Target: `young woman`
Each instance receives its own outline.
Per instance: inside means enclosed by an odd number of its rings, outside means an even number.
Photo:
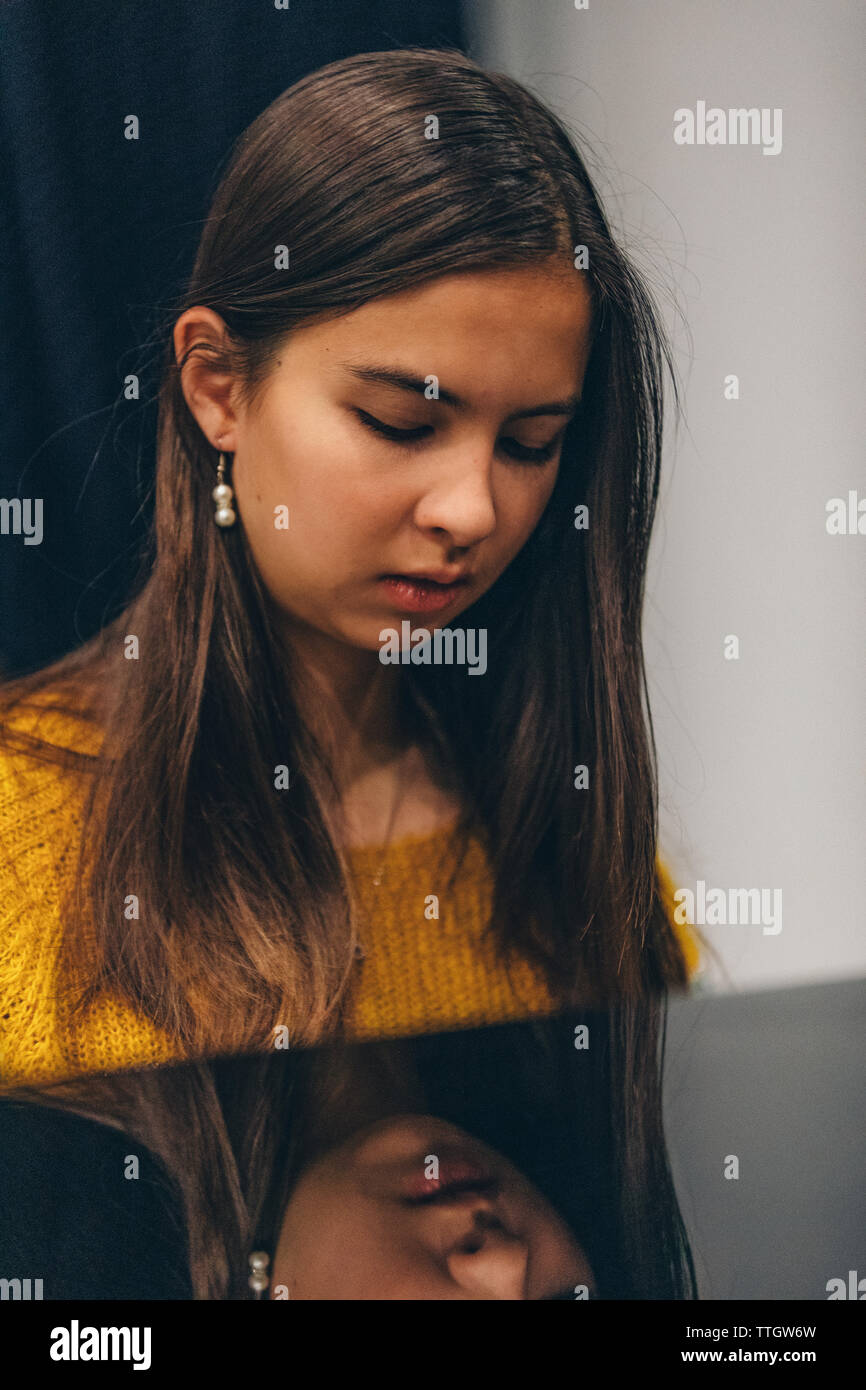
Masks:
[[[666,344],[647,293],[612,237],[582,161],[561,124],[519,84],[451,51],[409,50],[353,56],[306,77],[278,98],[241,137],[212,204],[186,293],[166,314],[164,374],[160,389],[153,542],[139,590],[122,614],[76,652],[2,690],[0,985],[3,1079],[12,1084],[346,1035],[358,1038],[470,1025],[617,999],[647,1000],[686,982],[694,948],[673,929],[657,854],[655,764],[641,649],[642,595],[659,475]]]

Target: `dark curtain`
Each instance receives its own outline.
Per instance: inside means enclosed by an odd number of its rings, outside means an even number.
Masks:
[[[270,0],[75,0],[6,0],[0,8],[0,528],[0,678],[37,669],[89,637],[123,608],[138,570],[137,556],[149,519],[156,411],[146,397],[155,390],[154,307],[179,291],[191,266],[201,223],[234,139],[278,94],[304,74],[347,54],[413,45],[464,46],[458,0],[291,0],[281,9]],[[131,372],[141,377],[141,400],[126,400],[123,381]],[[124,119],[132,113],[140,120],[140,139],[124,139]]]

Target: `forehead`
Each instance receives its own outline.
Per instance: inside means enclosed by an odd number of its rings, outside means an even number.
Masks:
[[[361,365],[386,358],[422,376],[434,373],[446,385],[478,406],[526,397],[568,394],[580,386],[589,351],[592,322],[592,304],[586,275],[561,262],[524,267],[467,271],[442,276],[404,291],[379,297],[346,314],[296,329],[283,356],[302,357],[328,374],[336,384],[354,381],[345,364]]]

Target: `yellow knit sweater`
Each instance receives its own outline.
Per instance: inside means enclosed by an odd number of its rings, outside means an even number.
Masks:
[[[0,750],[0,1084],[43,1084],[85,1074],[180,1060],[185,1055],[175,1040],[118,1000],[104,995],[75,1026],[58,983],[57,959],[62,920],[62,902],[74,868],[84,790],[80,776],[22,753]],[[371,881],[383,858],[380,847],[352,848],[349,859],[365,926],[363,948],[348,1002],[344,1032],[351,1038],[391,1037],[495,1023],[551,1013],[555,1007],[540,974],[525,961],[506,970],[483,932],[491,909],[491,874],[482,846],[473,841],[451,892],[441,896],[436,920],[424,915],[427,898],[443,880],[436,869],[448,832],[407,836],[390,845],[381,887]],[[93,726],[47,707],[36,713],[17,710],[8,723],[89,754],[98,751],[102,736]],[[698,960],[694,938],[679,928],[690,974]],[[670,894],[670,881],[662,870],[664,888]],[[228,1029],[226,1051],[232,1051]]]

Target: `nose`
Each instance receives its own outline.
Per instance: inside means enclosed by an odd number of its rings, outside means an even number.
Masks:
[[[496,514],[492,490],[492,451],[485,443],[471,448],[465,446],[446,464],[440,457],[435,475],[415,509],[415,523],[422,530],[441,538],[444,534],[452,545],[462,549],[476,544],[491,534],[496,524]]]
[[[468,1293],[480,1298],[514,1301],[526,1299],[528,1259],[528,1246],[524,1241],[506,1230],[496,1217],[488,1213],[476,1212],[472,1229],[456,1244],[447,1257],[449,1272],[453,1280]]]

